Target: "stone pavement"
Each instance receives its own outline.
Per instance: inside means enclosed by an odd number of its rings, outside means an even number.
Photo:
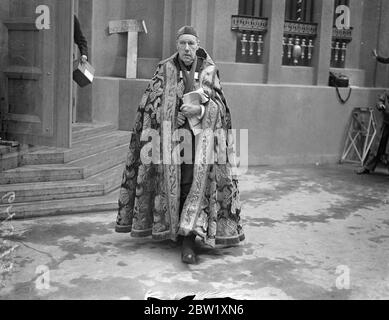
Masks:
[[[5,237],[7,247],[19,246],[4,255],[4,247],[0,254],[3,273],[0,277],[0,299],[143,299],[147,296],[168,299],[180,298],[190,294],[196,294],[200,297],[228,297],[244,299],[389,299],[389,176],[378,174],[367,176],[356,176],[350,166],[316,166],[292,167],[254,167],[241,179],[240,188],[242,198],[246,240],[243,245],[236,247],[210,249],[198,246],[200,264],[193,266],[183,265],[180,261],[180,249],[169,242],[157,243],[147,240],[133,240],[129,236],[114,233],[115,212],[105,214],[65,216],[22,221],[3,224],[1,228],[10,235]]]

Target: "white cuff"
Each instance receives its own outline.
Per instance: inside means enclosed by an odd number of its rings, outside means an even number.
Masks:
[[[196,117],[199,119],[200,120],[204,117],[205,113],[205,109],[204,105],[200,105],[201,109],[201,115]]]

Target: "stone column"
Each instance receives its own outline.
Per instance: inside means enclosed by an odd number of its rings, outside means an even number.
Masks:
[[[215,0],[215,4],[213,16],[214,24],[213,54],[213,58],[217,61],[228,62],[236,62],[236,42],[237,37],[236,33],[231,30],[231,16],[234,14],[238,14],[239,10],[239,0]]]
[[[200,45],[206,49],[207,49],[208,45],[207,40],[207,33],[215,31],[212,29],[208,31],[208,13],[209,15],[208,8],[208,0],[196,0],[192,2],[191,13],[191,24],[197,31],[200,41]]]
[[[360,62],[360,52],[362,37],[362,30],[363,26],[361,22],[363,18],[363,0],[350,0],[351,23],[351,27],[353,27],[352,36],[353,34],[353,40],[349,44],[347,49],[346,60],[346,68],[358,69]]]
[[[364,1],[363,10],[363,17],[360,23],[362,27],[362,37],[360,47],[360,64],[359,68],[365,70],[365,87],[373,87],[375,83],[376,74],[378,65],[373,58],[371,53],[372,49],[377,48],[378,38],[379,23],[381,12],[381,8],[379,4],[380,0],[371,0],[367,1]]]
[[[282,42],[284,30],[285,12],[285,0],[267,0],[264,4],[264,17],[268,17],[268,31],[265,40],[264,49],[265,47],[264,58],[264,63],[266,67],[265,73],[266,73],[265,77],[267,84],[279,84],[281,81],[282,55],[283,48],[282,46]]]
[[[318,0],[315,2],[314,15],[314,22],[318,23],[318,35],[315,44],[313,61],[313,65],[316,66],[314,80],[316,85],[328,85],[329,72],[331,59],[331,50],[333,27],[334,7],[335,5],[334,0]]]
[[[163,45],[162,58],[164,59],[168,57],[170,55],[171,51],[172,34],[171,33],[173,21],[172,22],[173,17],[172,16],[173,0],[164,0],[164,11],[163,38],[163,42],[162,47]]]
[[[191,25],[191,18],[192,0],[164,0],[164,9],[163,42],[163,47],[162,58],[168,58],[176,49],[176,41],[175,36],[178,29],[179,28],[184,25]]]
[[[93,0],[83,0],[79,1],[78,10],[78,17],[82,26],[82,31],[88,42],[88,58],[90,62],[94,65],[94,50],[95,46],[93,24],[93,17],[94,5]],[[93,86],[91,85],[77,91],[77,113],[76,118],[78,122],[92,122],[92,90]]]
[[[379,5],[380,11],[380,17],[378,14],[377,19],[380,23],[378,30],[378,42],[376,46],[377,51],[380,55],[385,57],[389,57],[389,43],[388,39],[389,31],[389,21],[388,17],[389,13],[389,1],[384,1]],[[377,63],[376,68],[375,87],[389,87],[389,65],[385,64]],[[369,52],[370,51],[375,48],[370,48]]]

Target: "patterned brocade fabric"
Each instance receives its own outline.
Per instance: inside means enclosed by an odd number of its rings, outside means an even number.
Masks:
[[[241,208],[237,178],[234,174],[234,143],[231,132],[231,115],[222,90],[215,65],[208,54],[202,65],[199,79],[196,83],[197,89],[201,86],[210,97],[210,101],[205,107],[206,112],[202,121],[202,132],[198,137],[196,148],[193,185],[180,213],[180,188],[181,174],[179,162],[180,156],[180,141],[176,133],[178,128],[177,119],[178,106],[182,103],[183,84],[180,78],[174,56],[160,63],[142,98],[137,114],[121,185],[118,214],[116,224],[116,232],[129,233],[134,237],[151,237],[156,240],[176,240],[178,235],[197,234],[208,246],[237,244],[245,239],[241,222]]]

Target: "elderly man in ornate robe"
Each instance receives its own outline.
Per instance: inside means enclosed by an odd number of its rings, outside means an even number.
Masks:
[[[182,243],[182,262],[190,264],[197,263],[194,245],[196,237],[200,237],[204,243],[212,246],[237,244],[244,240],[244,236],[240,218],[241,207],[239,198],[238,183],[234,170],[234,148],[231,130],[231,115],[220,84],[217,70],[214,63],[207,53],[201,47],[194,27],[184,26],[177,33],[177,53],[159,64],[156,72],[144,94],[138,109],[120,192],[116,231],[120,233],[128,233],[137,238],[152,236],[155,240],[172,240]],[[205,98],[201,104],[183,104],[183,95],[201,88]],[[188,121],[193,118],[199,120],[201,130],[193,130]]]

